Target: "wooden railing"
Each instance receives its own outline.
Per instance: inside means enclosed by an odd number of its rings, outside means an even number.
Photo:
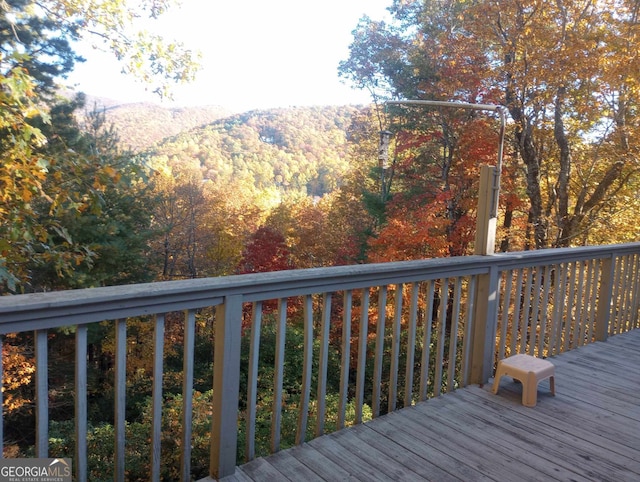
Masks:
[[[149,316],[153,327],[152,412],[150,462],[152,480],[160,480],[162,431],[165,322],[167,315],[183,311],[183,349],[181,433],[172,435],[180,440],[182,481],[192,478],[194,345],[198,336],[196,319],[209,316],[214,324],[209,477],[217,478],[232,474],[237,464],[253,458],[362,421],[472,383],[484,383],[491,377],[498,358],[524,352],[546,357],[638,327],[640,244],[543,250],[515,253],[291,271],[0,297],[0,335],[33,332],[36,371],[35,386],[36,437],[35,456],[49,456],[48,332],[71,326],[75,332],[75,453],[65,455],[74,459],[77,481],[87,480],[87,357],[89,324],[108,322],[115,333],[114,366],[114,440],[113,467],[115,480],[125,480],[127,361],[127,322],[134,317]],[[268,435],[263,433],[263,420],[267,419]],[[268,365],[268,375],[260,371]]]

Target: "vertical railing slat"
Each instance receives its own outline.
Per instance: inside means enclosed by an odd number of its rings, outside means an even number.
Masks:
[[[390,366],[389,395],[388,402],[388,412],[396,411],[399,364],[400,346],[400,339],[402,318],[403,300],[403,284],[397,284],[396,287],[394,309],[395,310],[392,327],[391,361]]]
[[[592,281],[592,264],[590,260],[584,261],[586,270],[584,291],[582,292],[583,301],[581,306],[580,323],[579,346],[583,346],[588,332],[587,325],[588,325],[590,306],[590,301]]]
[[[524,347],[526,344],[526,324],[520,322],[521,314],[522,285],[523,283],[523,269],[518,269],[516,279],[516,288],[514,294],[514,304],[513,321],[515,332],[520,335],[520,346],[515,345],[512,354],[520,353],[524,353],[523,345]],[[517,343],[517,336],[516,338],[515,337]]]
[[[512,269],[505,272],[505,284],[502,308],[501,328],[498,355],[498,359],[501,360],[505,358],[507,345],[507,337],[509,325],[509,312],[513,279]],[[514,337],[512,333],[511,337],[510,354],[513,354],[513,349],[511,346],[514,342]]]
[[[162,418],[162,401],[164,348],[165,314],[156,314],[155,318],[154,335],[153,370],[152,399],[152,451],[151,458],[152,462],[151,471],[151,480],[155,482],[160,482],[161,458]]]
[[[278,320],[276,336],[275,364],[274,371],[274,396],[272,410],[271,437],[271,453],[277,452],[280,448],[282,409],[282,395],[283,387],[286,332],[287,298],[281,298],[278,302]]]
[[[625,274],[624,292],[623,315],[623,324],[625,333],[630,329],[630,315],[631,295],[631,291],[630,287],[632,278],[634,274],[633,272],[632,255],[626,255],[627,260]]]
[[[551,318],[551,330],[550,355],[555,355],[559,353],[562,345],[562,318],[561,285],[562,273],[564,272],[564,268],[562,264],[557,264],[552,271],[552,275],[554,284],[553,295],[553,308]]]
[[[534,322],[534,318],[531,312],[531,305],[533,281],[533,277],[534,267],[528,267],[527,272],[524,294],[523,319],[523,327],[522,334],[523,336],[521,348],[521,352],[525,353],[529,352],[531,345],[531,339],[535,330]]]
[[[405,378],[405,385],[404,406],[407,407],[411,405],[413,392],[414,368],[417,323],[418,301],[418,283],[415,282],[411,284],[411,296],[408,333]]]
[[[576,298],[574,320],[574,332],[575,336],[574,341],[574,347],[582,346],[581,337],[583,331],[581,326],[583,305],[583,298],[585,295],[584,289],[585,277],[585,266],[583,260],[576,263],[578,272],[578,282],[576,294]]]
[[[471,351],[473,344],[472,336],[473,324],[473,317],[475,312],[476,284],[476,276],[470,276],[467,298],[467,313],[465,321],[463,345],[462,364],[462,386],[467,386],[469,383],[471,372]],[[508,298],[504,300],[508,304]]]
[[[331,293],[324,293],[323,298],[322,320],[321,324],[319,362],[318,374],[317,401],[317,405],[316,436],[320,436],[324,433],[324,429],[326,405],[326,392],[329,342],[329,336],[331,316],[331,305],[332,297]]]
[[[423,401],[427,400],[428,394],[429,369],[430,363],[430,350],[432,334],[432,316],[434,299],[435,281],[431,280],[427,282],[427,288],[424,329],[422,345],[420,383],[420,393],[419,400]]]
[[[75,371],[75,430],[76,434],[75,449],[75,456],[76,482],[87,482],[87,417],[88,413],[87,406],[87,325],[78,325],[76,328],[75,340],[76,356]]]
[[[387,290],[387,286],[381,286],[379,290],[378,307],[378,315],[376,331],[374,369],[373,384],[372,407],[372,414],[374,418],[380,415],[381,388],[383,355],[384,351],[385,333]]]
[[[631,324],[632,328],[640,328],[639,318],[638,314],[640,306],[640,255],[635,254],[635,258],[636,262],[635,267],[635,275],[633,278],[633,292],[632,296],[633,300],[631,318]]]
[[[252,304],[252,321],[250,335],[250,345],[248,375],[247,412],[246,429],[245,452],[246,461],[252,461],[255,457],[256,410],[257,398],[257,385],[259,365],[259,353],[261,333],[262,309],[262,302],[259,301]]]
[[[590,311],[591,309],[589,324],[590,340],[595,342],[595,321],[597,314],[598,297],[599,295],[598,293],[601,280],[601,264],[600,260],[594,259],[592,260],[593,266],[593,278],[592,289],[591,304]]]
[[[565,308],[567,301],[567,289],[569,281],[569,276],[571,263],[564,263],[562,266],[562,273],[560,283],[560,295],[557,302],[560,313],[560,319],[558,325],[558,353],[560,353],[567,350],[566,344],[568,343],[568,329],[567,331],[568,318],[565,312]]]
[[[362,423],[364,396],[368,339],[368,329],[369,319],[368,315],[370,302],[370,292],[369,288],[364,288],[362,292],[361,310],[360,325],[359,329],[358,356],[356,382],[356,399],[355,420],[357,424]]]
[[[47,339],[48,335],[47,330],[36,330],[34,335],[36,354],[35,358],[36,370],[36,453],[36,457],[41,458],[48,458],[48,452],[48,366]]]
[[[573,325],[573,317],[572,313],[573,309],[573,300],[575,292],[576,272],[576,262],[567,263],[567,269],[569,270],[567,274],[567,281],[569,289],[569,293],[565,299],[564,308],[565,308],[564,345],[564,352],[570,349],[572,345],[571,340],[572,338],[571,329]]]
[[[191,479],[191,454],[192,432],[193,410],[193,391],[195,334],[196,314],[195,310],[188,310],[185,314],[185,322],[183,346],[183,383],[182,392],[183,396],[182,411],[182,436],[181,459],[181,482],[189,482]]]
[[[540,327],[540,316],[539,311],[542,276],[542,267],[537,266],[532,269],[534,277],[532,285],[532,289],[530,295],[533,300],[533,303],[531,307],[531,318],[530,316],[531,334],[529,344],[529,353],[533,356],[537,343],[538,334]]]
[[[614,258],[615,272],[615,276],[613,286],[613,297],[612,302],[613,313],[611,318],[610,333],[613,335],[619,333],[620,329],[619,322],[620,306],[620,290],[622,271],[622,256]]]
[[[549,314],[548,311],[549,295],[551,284],[551,266],[547,265],[542,268],[543,278],[542,283],[543,289],[542,298],[542,302],[539,309],[540,317],[540,334],[538,342],[538,351],[537,351],[539,358],[550,354],[551,350],[549,346],[545,344],[550,337],[547,337],[547,330]],[[545,346],[547,346],[547,350],[546,355],[544,354]]]
[[[441,280],[440,299],[440,308],[438,317],[437,332],[437,352],[435,363],[434,392],[435,397],[439,396],[441,392],[442,379],[443,375],[443,368],[444,352],[446,340],[446,327],[448,303],[448,286],[449,282],[446,278]]]
[[[0,387],[0,460],[4,458],[4,410],[1,408],[5,406],[4,405],[3,389],[5,377],[4,370],[4,363],[3,356],[4,350],[3,346],[4,342],[4,336],[0,334],[0,380],[2,381]]]
[[[338,413],[337,430],[344,428],[348,393],[350,360],[351,332],[352,302],[352,290],[347,290],[344,295],[343,306],[343,316],[341,348],[341,363],[340,378],[339,401]]]
[[[303,317],[304,321],[303,350],[302,385],[302,389],[296,436],[296,445],[300,445],[305,441],[308,418],[313,362],[313,300],[311,295],[305,295],[303,302]]]
[[[125,478],[125,437],[126,391],[126,366],[127,344],[126,320],[122,319],[116,321],[115,326],[116,351],[115,364],[115,414],[114,412],[115,427],[114,478],[116,482],[124,482]]]
[[[454,280],[454,293],[453,306],[451,320],[449,345],[447,378],[446,391],[449,392],[455,389],[455,374],[457,354],[458,330],[460,312],[461,290],[461,278],[457,276]]]
[[[626,285],[629,260],[629,255],[621,256],[620,263],[621,266],[620,271],[620,294],[616,304],[618,312],[617,319],[618,333],[621,334],[626,330],[625,321],[625,314],[626,308],[625,304],[626,296]]]

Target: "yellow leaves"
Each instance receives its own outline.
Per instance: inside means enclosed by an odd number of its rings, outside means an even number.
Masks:
[[[18,410],[27,404],[33,403],[32,401],[24,396],[20,390],[31,384],[35,373],[35,365],[32,358],[27,358],[22,348],[17,344],[12,344],[11,336],[8,336],[2,346],[3,372],[3,383],[2,387],[3,399],[3,409],[9,413]]]

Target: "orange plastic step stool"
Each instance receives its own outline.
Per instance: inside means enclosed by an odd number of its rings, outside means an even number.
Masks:
[[[535,407],[537,402],[537,387],[539,382],[549,378],[551,395],[555,395],[554,365],[549,361],[524,354],[518,354],[499,361],[497,367],[493,384],[493,393],[497,395],[499,388],[500,380],[502,376],[509,376],[521,382],[523,387],[523,395],[522,402],[524,406],[531,407]]]

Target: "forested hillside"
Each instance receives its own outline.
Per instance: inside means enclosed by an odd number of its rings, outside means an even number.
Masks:
[[[347,153],[347,131],[356,108],[352,107],[292,107],[294,108],[254,111],[223,118],[204,127],[184,132],[162,142],[151,150],[154,164],[162,163],[172,167],[187,163],[200,167],[203,179],[219,183],[248,182],[258,189],[276,187],[284,191],[294,191],[315,196],[320,196],[335,189],[341,184],[348,168]]]

